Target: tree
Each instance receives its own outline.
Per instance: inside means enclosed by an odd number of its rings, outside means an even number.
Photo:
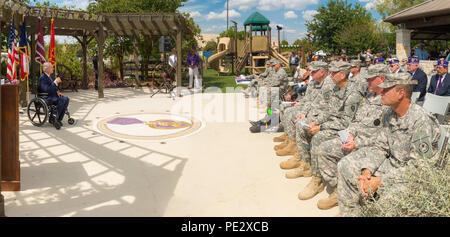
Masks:
[[[230,27],[229,29],[224,31],[219,34],[220,37],[225,37],[234,38],[235,36],[235,32],[234,27]],[[244,40],[244,38],[245,32],[242,30],[237,32],[238,36],[238,40]],[[249,37],[250,36],[249,32],[247,32],[247,36]]]
[[[280,44],[283,45],[289,45],[288,41],[284,40],[282,40]]]
[[[204,47],[203,51],[204,50],[205,51],[209,51],[216,52],[217,50],[217,45],[218,45],[217,41],[213,40],[209,40],[211,41],[208,41]]]
[[[344,49],[347,55],[356,55],[361,52],[363,52],[369,48],[375,52],[379,52],[379,43],[381,43],[381,35],[376,33],[373,25],[368,24],[366,25],[352,25],[344,29],[334,36],[333,41],[336,42],[336,46],[341,49]]]
[[[118,37],[108,37],[105,42],[105,55],[106,57],[110,56],[111,57],[117,57],[119,66],[119,76],[122,81],[124,78],[124,72],[123,63],[125,55],[130,53],[133,51],[133,47],[131,42],[129,38],[120,36]]]
[[[320,5],[317,10],[318,12],[311,21],[306,22],[307,32],[312,34],[312,40],[313,44],[326,51],[335,53],[339,53],[340,49],[336,41],[336,36],[343,30],[353,25],[373,25],[375,21],[367,10],[358,3],[354,5],[348,3],[347,0],[331,0],[325,5]]]
[[[418,4],[425,2],[427,0],[378,0],[375,10],[381,15],[383,19],[391,15]]]

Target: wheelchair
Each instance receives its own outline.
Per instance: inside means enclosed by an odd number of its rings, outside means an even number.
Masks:
[[[35,98],[31,99],[27,107],[27,114],[29,119],[33,125],[39,127],[46,123],[46,121],[53,121],[53,126],[58,130],[61,128],[62,124],[61,122],[57,121],[58,114],[57,107],[57,101],[49,101],[43,97],[49,95],[46,93],[38,93]],[[68,124],[72,125],[76,122],[71,116],[67,108],[65,114],[68,118]],[[52,115],[52,110],[54,112]]]

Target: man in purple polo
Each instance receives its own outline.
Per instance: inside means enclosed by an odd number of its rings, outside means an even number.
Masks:
[[[191,49],[191,51],[188,55],[187,60],[187,66],[189,69],[189,84],[188,89],[192,89],[193,87],[193,77],[195,77],[195,80],[198,81],[199,79],[199,74],[198,67],[200,63],[200,61],[199,57],[196,53],[195,49]]]

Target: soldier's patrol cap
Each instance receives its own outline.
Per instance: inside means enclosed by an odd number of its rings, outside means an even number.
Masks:
[[[383,88],[388,88],[392,87],[396,85],[412,85],[413,83],[411,79],[411,74],[407,73],[390,73],[392,74],[387,74],[385,79],[384,82],[379,85],[378,86],[378,87]]]
[[[273,63],[272,59],[266,61],[266,65],[269,65]]]
[[[273,65],[280,64],[281,64],[281,61],[280,61],[276,59],[272,59],[273,61]]]
[[[360,60],[351,60],[350,63],[352,67],[356,67],[361,66],[362,61]]]
[[[418,64],[420,61],[418,57],[416,56],[412,56],[408,58],[408,64],[412,64],[413,63]]]
[[[328,69],[328,64],[324,62],[320,61],[313,61],[313,63],[312,61],[308,67],[311,71],[322,70],[320,69],[327,71]]]
[[[338,61],[340,62],[334,62],[336,63],[332,64],[331,68],[329,70],[333,72],[344,71],[349,71],[351,67],[351,64],[347,62],[343,61]]]
[[[368,79],[379,76],[383,76],[389,73],[389,69],[387,65],[381,64],[376,64],[368,67],[367,71],[364,76],[367,80]]]
[[[384,58],[382,57],[378,57],[373,60],[373,64],[380,64],[384,62]]]
[[[448,67],[448,61],[446,61],[446,60],[442,58],[438,60],[436,66],[439,66]]]

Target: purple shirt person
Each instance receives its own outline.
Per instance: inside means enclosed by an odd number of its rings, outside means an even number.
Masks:
[[[198,55],[194,53],[190,53],[187,58],[187,66],[190,67],[198,67],[198,66],[200,62],[199,56]]]

